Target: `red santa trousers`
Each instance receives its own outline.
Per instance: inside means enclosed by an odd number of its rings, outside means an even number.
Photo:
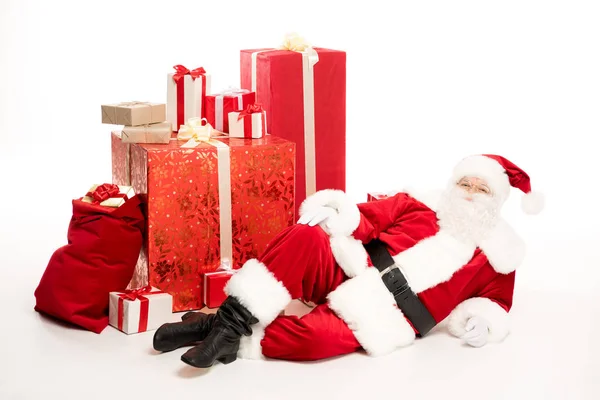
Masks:
[[[284,230],[273,239],[262,256],[248,261],[230,280],[225,290],[227,294],[236,297],[260,322],[252,326],[253,334],[249,337],[242,337],[239,354],[241,358],[257,359],[266,357],[290,360],[317,360],[346,354],[364,348],[370,353],[377,353],[379,342],[387,346],[392,339],[402,346],[414,340],[415,331],[397,308],[393,299],[383,284],[375,267],[369,267],[370,273],[362,274],[360,279],[349,279],[334,257],[330,238],[320,226],[295,225]],[[285,316],[280,314],[292,299],[302,299],[318,304],[311,312],[303,316]],[[401,335],[389,335],[390,330]]]

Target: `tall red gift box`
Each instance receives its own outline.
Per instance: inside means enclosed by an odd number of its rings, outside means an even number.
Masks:
[[[273,237],[295,221],[294,206],[295,144],[284,139],[270,136],[259,139],[213,138],[208,142],[199,141],[195,147],[185,147],[185,141],[171,140],[169,144],[123,143],[115,131],[112,138],[113,183],[129,184],[147,200],[147,235],[130,288],[135,288],[150,285],[173,295],[173,312],[203,308],[203,274],[217,269],[230,252],[233,269],[239,268],[246,260],[259,256]]]
[[[316,191],[324,189],[334,189],[345,190],[346,166],[346,52],[321,48],[310,48],[303,51],[268,49],[241,50],[241,88],[256,92],[256,102],[262,105],[267,114],[267,133],[295,142],[297,151],[296,212],[304,199]]]

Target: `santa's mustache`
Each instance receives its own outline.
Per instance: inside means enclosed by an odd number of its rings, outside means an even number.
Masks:
[[[447,199],[450,201],[449,205],[450,209],[461,210],[464,212],[483,213],[485,214],[490,213],[494,213],[497,211],[498,207],[495,200],[491,195],[479,193],[472,194],[466,192],[462,189],[458,188],[452,188]]]
[[[453,188],[451,191],[451,197],[470,202],[481,203],[490,203],[492,200],[491,196],[487,194],[477,193],[469,193],[462,189],[458,188]]]

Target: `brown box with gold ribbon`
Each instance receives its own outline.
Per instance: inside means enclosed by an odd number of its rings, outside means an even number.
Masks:
[[[143,143],[166,144],[170,142],[172,130],[171,127],[171,123],[167,122],[160,122],[162,123],[140,125],[138,126],[124,126],[121,132],[121,138],[124,143]]]
[[[107,124],[131,126],[136,126],[148,124],[159,123],[166,121],[166,105],[163,103],[157,103],[133,101],[124,103],[101,105],[102,113],[102,123]]]

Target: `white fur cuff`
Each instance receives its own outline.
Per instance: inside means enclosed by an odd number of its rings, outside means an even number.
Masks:
[[[283,284],[268,270],[264,264],[255,259],[249,259],[230,279],[225,288],[225,293],[229,296],[233,296],[256,317],[261,325],[266,326],[272,322],[277,316],[291,301],[291,296]]]
[[[522,239],[505,220],[499,219],[497,224],[487,237],[479,245],[479,246],[488,259],[493,268],[499,273],[503,274],[507,274],[514,271],[520,266],[524,259],[526,254],[526,247],[525,243]]]
[[[260,360],[266,359],[262,353],[262,347],[261,342],[264,337],[265,333],[265,328],[262,324],[252,325],[252,332],[253,332],[251,336],[242,336],[240,342],[240,346],[237,354],[239,358],[243,359]]]
[[[349,200],[348,196],[343,191],[331,189],[326,189],[317,192],[310,196],[301,204],[299,212],[300,216],[313,211],[318,208],[325,206],[330,207],[337,211],[337,215],[329,218],[327,222],[327,229],[328,233],[333,236],[339,235],[344,236],[350,236],[358,226],[360,222],[360,212],[356,204]]]
[[[334,236],[330,238],[330,244],[333,255],[337,263],[342,269],[344,271],[345,275],[351,278],[356,276],[365,271],[368,266],[368,255],[362,243],[358,240],[349,236]]]
[[[399,347],[407,346],[414,341],[415,333],[401,311],[397,308],[394,298],[382,282],[378,272],[375,268],[369,268],[361,274],[346,281],[328,295],[329,306],[348,326],[352,330],[355,337],[368,354],[372,356],[379,356],[387,354]]]
[[[459,338],[466,333],[465,326],[470,318],[477,316],[487,321],[489,330],[489,341],[498,342],[504,339],[509,334],[509,317],[507,312],[496,303],[489,299],[480,297],[468,299],[459,304],[451,313],[448,317],[448,329],[451,334]]]

